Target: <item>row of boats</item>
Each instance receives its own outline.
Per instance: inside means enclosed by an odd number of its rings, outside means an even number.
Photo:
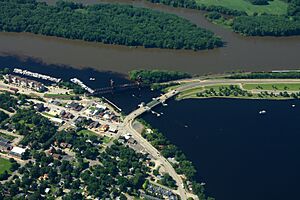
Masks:
[[[50,75],[45,75],[34,72],[32,72],[27,70],[23,70],[18,68],[14,68],[13,72],[17,74],[19,74],[32,77],[49,81],[56,83],[59,83],[62,79],[49,76]],[[92,94],[95,92],[95,91],[86,85],[80,80],[76,78],[71,78],[70,81],[80,86],[81,87],[85,90]],[[94,78],[90,78],[91,81],[93,81],[96,79]]]
[[[76,78],[73,78],[69,80],[75,84],[79,85],[81,87],[85,90],[92,94],[95,92],[95,91],[86,85],[80,80]]]
[[[16,68],[14,68],[13,72],[19,74],[28,76],[41,79],[53,82],[58,83],[62,80],[61,79],[52,77],[50,76],[37,73],[29,71]]]

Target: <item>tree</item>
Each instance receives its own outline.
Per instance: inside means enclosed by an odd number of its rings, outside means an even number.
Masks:
[[[1,174],[0,175],[0,181],[7,180],[10,175],[9,174],[7,170],[6,170]]]

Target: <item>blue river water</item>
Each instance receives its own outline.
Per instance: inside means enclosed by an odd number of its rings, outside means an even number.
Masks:
[[[299,199],[300,159],[299,155],[300,149],[300,100],[283,101],[216,99],[208,99],[206,100],[194,100],[170,101],[167,107],[160,107],[155,110],[164,114],[159,118],[151,114],[146,114],[143,118],[166,135],[169,140],[183,150],[187,156],[196,165],[198,173],[196,178],[200,182],[205,182],[207,193],[219,200],[268,200]],[[266,114],[258,114],[262,110],[266,110]]]

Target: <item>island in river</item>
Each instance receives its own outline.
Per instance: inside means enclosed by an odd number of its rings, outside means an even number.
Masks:
[[[213,72],[222,72],[232,70],[251,70],[282,69],[287,67],[292,68],[297,68],[299,63],[299,37],[283,38],[279,39],[271,38],[248,38],[242,37],[220,27],[207,22],[202,15],[197,11],[186,9],[165,7],[165,6],[149,4],[141,1],[129,2],[138,6],[150,7],[156,10],[162,10],[169,13],[174,13],[190,20],[200,26],[208,27],[216,33],[221,32],[227,43],[225,47],[220,49],[201,52],[168,50],[136,48],[131,48],[90,43],[78,41],[73,41],[51,37],[35,36],[31,34],[24,34],[4,33],[0,34],[2,38],[1,41],[2,54],[7,55],[18,55],[20,59],[30,57],[39,58],[42,62],[72,65],[79,67],[91,67],[101,70],[111,70],[126,73],[131,69],[147,68],[152,69],[156,68],[182,71],[186,71],[196,74],[201,74]],[[254,83],[250,86],[248,82],[244,89],[260,89],[285,90],[298,88],[298,86],[291,83],[285,83],[285,85],[277,85],[274,83],[267,85]],[[128,95],[113,95],[113,98],[119,98],[119,105],[128,108],[128,104],[135,106],[143,101],[144,95],[137,96],[129,93]],[[198,91],[193,95],[211,95],[220,94],[224,95],[228,90],[226,87],[217,85],[218,88],[209,89],[210,94],[201,94],[202,91]],[[82,76],[86,81],[91,77],[95,77],[99,80],[95,71],[89,69],[87,74],[80,70],[76,70],[78,76]],[[231,194],[220,193],[216,191],[216,198],[221,197],[235,198],[230,188],[225,188],[223,183],[222,188]],[[109,77],[103,73],[102,80],[98,82],[90,82],[91,86],[102,83],[108,84]],[[203,179],[207,184],[208,192],[214,196],[214,190],[209,186],[209,182],[204,179],[196,178],[200,183]],[[7,57],[3,59],[9,62],[20,62],[14,57]],[[34,66],[42,71],[49,69],[40,67],[44,65],[41,63]],[[263,110],[269,115],[269,109],[261,108],[255,111],[256,114]],[[235,93],[243,92],[234,87],[233,93],[229,92],[231,96]],[[252,193],[263,196],[266,200],[270,194]],[[160,112],[155,111],[163,118],[165,115],[164,111]],[[74,76],[73,71],[69,71],[66,76]],[[202,176],[201,167],[201,163],[197,166]],[[293,127],[292,131],[297,131],[297,127]],[[279,179],[283,182],[289,182],[285,179]],[[287,187],[283,191],[282,196],[277,196],[283,197]],[[184,124],[185,128],[189,127],[189,124]],[[290,95],[288,90],[284,95]],[[202,124],[198,120],[195,124]],[[241,183],[241,179],[234,183]],[[184,148],[179,145],[185,153]],[[242,194],[238,194],[239,199]],[[292,193],[291,198],[295,197]],[[199,109],[197,114],[201,113]],[[182,116],[176,116],[177,119]],[[173,143],[178,144],[175,140]],[[29,63],[33,60],[29,59]],[[52,73],[56,73],[55,69]],[[219,162],[217,166],[221,166]],[[243,187],[241,191],[245,191]],[[249,197],[254,198],[250,194]],[[66,71],[70,69],[65,68]],[[198,156],[196,159],[200,160]],[[190,159],[189,155],[186,156]]]

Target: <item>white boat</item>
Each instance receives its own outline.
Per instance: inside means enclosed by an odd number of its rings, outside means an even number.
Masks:
[[[91,81],[95,81],[95,78],[90,77],[92,78],[88,79]]]
[[[266,111],[265,110],[261,110],[260,112],[259,110],[259,114],[266,114]]]
[[[292,106],[293,108],[297,106],[295,105],[294,103]]]

